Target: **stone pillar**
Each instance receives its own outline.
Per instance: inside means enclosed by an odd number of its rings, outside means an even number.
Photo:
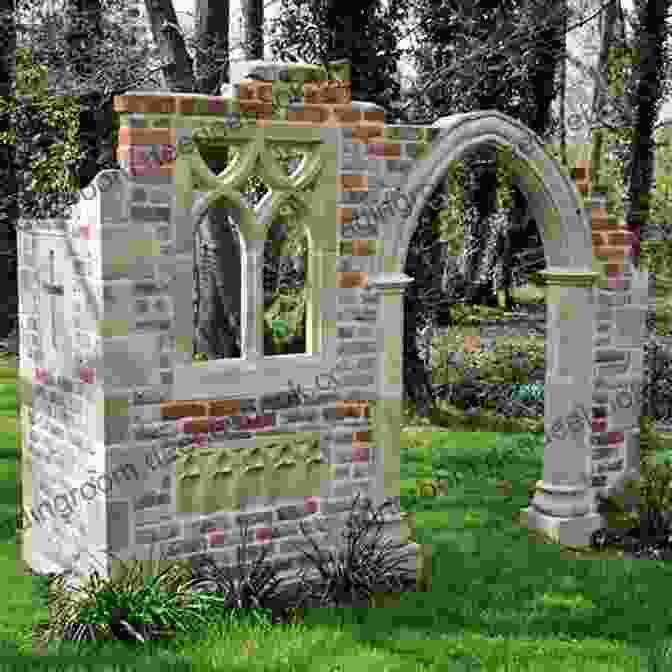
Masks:
[[[373,507],[377,508],[386,500],[393,500],[396,506],[383,510],[386,522],[384,536],[396,543],[402,544],[399,558],[400,566],[416,577],[416,585],[420,590],[422,584],[430,580],[431,572],[430,560],[431,548],[421,547],[411,537],[411,522],[406,514],[400,510],[400,443],[403,414],[403,371],[402,364],[403,342],[403,291],[414,279],[403,273],[385,273],[369,277],[367,288],[377,291],[379,297],[377,311],[377,362],[376,377],[377,383],[374,425],[374,485],[371,495]]]
[[[588,546],[592,532],[601,526],[601,518],[594,510],[594,496],[591,485],[591,445],[593,378],[593,344],[595,329],[595,310],[593,285],[599,274],[593,272],[554,268],[539,274],[547,286],[547,332],[545,402],[545,439],[543,479],[537,482],[535,495],[530,507],[523,509],[522,521],[530,528],[543,532],[564,546]]]
[[[402,364],[403,342],[403,305],[402,300],[404,289],[414,280],[405,274],[386,273],[368,278],[368,288],[378,291],[380,297],[378,306],[377,323],[377,392],[375,410],[374,430],[376,451],[376,479],[373,498],[374,506],[378,506],[387,498],[398,498],[400,494],[400,438],[403,415],[403,373]]]

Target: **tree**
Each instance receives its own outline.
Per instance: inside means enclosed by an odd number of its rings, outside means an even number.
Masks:
[[[236,284],[234,269],[238,269],[238,283],[241,269],[239,241],[235,236],[232,214],[223,208],[211,208],[194,230],[194,274],[195,278],[194,355],[203,355],[209,359],[240,357],[240,285]],[[171,0],[146,0],[152,32],[164,58],[163,71],[169,91],[192,92],[199,91],[219,96],[222,83],[228,79],[228,45],[229,11],[228,1],[220,4],[208,0],[199,0],[197,7],[196,34],[192,42],[196,55],[198,74],[194,73],[192,60],[187,50],[187,43],[178,24]],[[210,168],[216,172],[223,170],[228,162],[228,153],[219,149],[207,158]]]
[[[535,2],[498,4],[478,1],[456,5],[439,5],[422,0],[417,7],[422,27],[423,47],[416,55],[420,76],[418,88],[424,102],[418,106],[428,118],[479,109],[498,109],[524,122],[543,137],[549,132],[551,124],[550,105],[556,93],[555,72],[563,47],[563,23],[566,13],[564,3],[554,3],[554,21],[548,20],[548,6]],[[495,149],[486,147],[465,158],[468,178],[465,196],[465,250],[462,264],[470,302],[496,305],[497,282],[503,281],[507,305],[511,306],[506,274],[496,270],[497,258],[493,246],[510,247],[506,241],[512,230],[523,228],[524,222],[512,222],[511,214],[523,214],[524,208],[509,209],[511,187],[497,166]],[[536,24],[535,38],[527,36],[528,44],[516,45],[517,34]],[[494,223],[501,227],[499,234],[487,236]],[[447,68],[452,72],[443,79],[436,76]],[[497,197],[498,188],[508,192]],[[543,12],[546,21],[538,21]],[[427,83],[436,79],[428,90]],[[473,58],[475,52],[481,57],[477,60]]]
[[[17,100],[11,101],[15,116],[12,132],[14,138],[7,137],[4,141],[15,144],[16,151],[19,207],[23,217],[59,217],[68,215],[70,207],[77,199],[77,190],[87,185],[101,169],[118,167],[114,153],[117,125],[111,106],[114,95],[139,86],[146,89],[158,86],[146,40],[138,38],[128,20],[123,0],[102,0],[101,12],[92,12],[93,3],[67,5],[68,13],[45,10],[27,18],[21,7],[17,14],[17,57],[22,66],[16,77],[22,81]],[[82,38],[86,43],[85,55],[78,51]],[[80,6],[86,7],[88,12],[78,12]],[[75,62],[70,61],[70,54],[75,54]]]
[[[197,88],[199,92],[211,95],[220,95],[222,84],[229,81],[229,4],[228,0],[197,0],[196,10],[196,54]]]
[[[609,73],[609,51],[612,45],[620,0],[610,0],[606,8],[601,34],[601,39],[598,66],[598,71],[601,77],[606,80]],[[599,172],[603,138],[601,129],[597,127],[593,132],[592,153],[592,161],[593,179],[595,183],[599,183]],[[606,93],[602,86],[596,86],[594,91],[593,106],[593,116],[595,119],[606,104]]]
[[[0,162],[3,178],[0,182],[0,200],[4,203],[4,207],[0,212],[0,262],[4,270],[5,286],[5,308],[0,313],[0,334],[7,335],[15,322],[18,311],[17,285],[17,255],[15,230],[19,215],[16,172],[15,167],[15,149],[12,143],[0,144]],[[1,0],[0,5],[0,100],[14,100],[16,69],[15,57],[16,51],[16,37],[14,0]],[[1,111],[0,116],[0,133],[9,133],[11,128],[11,116],[9,111]]]
[[[264,0],[243,0],[242,5],[243,13],[245,24],[245,41],[244,48],[246,60],[263,60],[264,54],[264,36],[263,32],[264,22]]]
[[[240,233],[230,208],[216,207],[210,209],[195,228],[195,271],[196,311],[194,342],[194,355],[204,355],[209,359],[240,357],[241,353],[240,327],[241,309],[241,274]]]
[[[653,131],[662,100],[665,65],[665,41],[669,33],[667,22],[671,0],[636,0],[636,33],[634,51],[633,84],[630,88],[631,108],[634,112],[633,134],[628,165],[626,224],[636,238],[635,252],[638,257],[640,235],[645,234],[649,219],[649,206],[653,172],[654,144]]]
[[[336,0],[282,0],[279,17],[271,22],[271,48],[274,58],[290,62],[303,61],[322,64],[328,68],[328,63],[348,58],[352,67],[352,99],[376,103],[385,109],[387,122],[395,121],[397,115],[395,111],[400,99],[400,85],[397,74],[397,61],[403,51],[398,42],[401,21],[407,16],[407,9],[403,0],[390,0],[385,7],[380,0],[365,0],[359,3],[344,5]]]
[[[419,21],[422,46],[415,53],[420,75],[419,84],[411,95],[415,116],[414,123],[425,123],[442,116],[479,109],[498,109],[523,121],[544,137],[551,127],[550,105],[556,93],[555,71],[564,47],[565,3],[560,1],[553,5],[553,20],[548,20],[548,5],[539,3],[494,3],[475,1],[467,3],[437,3],[421,0],[415,7]],[[466,301],[473,303],[496,303],[496,289],[504,287],[507,307],[512,303],[509,293],[512,234],[526,229],[524,196],[511,187],[510,161],[493,147],[482,147],[463,158],[463,199],[464,253],[459,274],[454,272],[454,282],[466,289]],[[438,301],[429,306],[418,300],[430,279],[423,275],[409,248],[406,271],[416,278],[416,288],[406,292],[405,301],[404,358],[404,384],[407,397],[415,402],[417,412],[424,415],[431,413],[430,376],[417,351],[417,325],[437,315]],[[457,296],[454,285],[448,294]],[[528,40],[521,45],[520,33]],[[542,12],[548,21],[539,21]]]
[[[91,54],[98,48],[98,42],[103,39],[103,34],[101,22],[102,18],[102,9],[100,0],[67,0],[65,12],[68,23],[65,39],[68,45],[67,57],[75,72],[82,76],[90,76],[92,72]]]
[[[171,0],[145,0],[146,7],[152,34],[163,61],[162,71],[164,76],[167,89],[173,92],[196,92],[196,85],[192,59],[187,51],[183,35],[178,23],[173,4]]]

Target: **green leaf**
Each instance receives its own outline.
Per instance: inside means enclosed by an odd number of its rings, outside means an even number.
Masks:
[[[276,337],[281,338],[286,338],[289,332],[289,325],[287,321],[279,319],[272,322],[272,327],[273,333]]]

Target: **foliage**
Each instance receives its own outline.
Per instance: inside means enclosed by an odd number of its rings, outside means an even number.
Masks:
[[[434,3],[429,0],[418,0],[414,6],[418,21],[418,47],[413,54],[420,77],[410,96],[419,121],[426,121],[441,116],[480,109],[498,109],[526,123],[539,133],[546,130],[544,107],[554,94],[554,81],[547,82],[542,92],[538,85],[539,73],[550,71],[552,76],[561,45],[558,32],[562,24],[563,4],[531,0],[502,3],[496,7],[488,2],[474,2],[467,4]]]
[[[418,86],[412,94],[415,123],[431,123],[436,117],[493,108],[521,121],[543,136],[553,129],[549,106],[555,91],[554,74],[561,46],[560,35],[562,2],[555,2],[549,12],[548,4],[532,0],[500,4],[497,8],[486,2],[447,5],[420,0],[414,6],[419,21],[417,30],[423,46],[414,53],[419,73]],[[453,231],[450,249],[463,251],[459,272],[452,272],[450,292],[456,296],[465,295],[470,303],[496,303],[495,289],[503,288],[506,303],[512,305],[508,288],[511,283],[508,259],[498,259],[497,247],[508,238],[511,227],[523,214],[513,206],[512,181],[514,166],[510,149],[488,146],[478,148],[464,158],[465,168],[448,177],[447,212],[441,213],[441,218]],[[494,226],[494,218],[502,225],[502,233],[487,235]],[[520,51],[513,46],[522,33],[526,49]],[[535,25],[544,16],[543,27]]]
[[[387,500],[373,512],[370,500],[360,505],[358,492],[353,501],[344,530],[341,535],[346,544],[346,548],[339,548],[336,554],[330,550],[326,553],[320,549],[314,540],[310,540],[316,554],[300,549],[302,553],[318,571],[321,581],[317,590],[306,581],[306,571],[301,571],[301,583],[304,590],[299,607],[309,599],[317,597],[321,606],[359,605],[364,600],[368,607],[375,592],[403,589],[414,578],[408,569],[400,569],[408,559],[408,554],[400,555],[396,552],[405,548],[405,544],[388,540],[381,544],[381,532],[383,525],[382,509],[393,506],[393,501]],[[305,535],[304,524],[300,522],[301,531]],[[367,537],[374,526],[375,530],[372,537]],[[361,511],[354,513],[357,506]]]
[[[667,306],[662,310],[656,310],[655,315],[655,334],[659,336],[669,337],[672,336],[672,306]]]
[[[33,97],[28,106],[20,110],[29,117],[33,128],[38,118],[45,119],[50,133],[54,132],[63,138],[62,143],[52,145],[52,140],[46,133],[33,136],[42,148],[41,156],[31,164],[32,181],[31,188],[41,192],[66,192],[75,190],[73,176],[64,174],[63,166],[68,162],[76,161],[79,157],[79,103],[74,98],[49,96],[46,87],[47,75],[46,66],[33,63],[30,52],[26,49],[17,49],[17,70],[20,74],[17,83],[17,94]],[[4,143],[17,143],[17,124],[11,131],[0,136],[0,141]],[[16,114],[18,106],[16,101],[6,102],[2,101],[2,113],[9,109]],[[20,121],[25,122],[25,117]]]
[[[640,419],[640,478],[627,477],[609,496],[598,495],[598,511],[606,517],[607,527],[594,534],[592,544],[599,547],[615,535],[619,539],[624,532],[636,530],[642,543],[666,541],[672,532],[670,513],[672,506],[672,461],[668,458],[661,464],[657,463],[656,456],[661,446],[656,433],[656,424],[654,418],[642,415]]]
[[[306,293],[304,288],[297,290],[286,290],[281,293],[277,292],[271,304],[265,313],[265,330],[272,338],[273,346],[276,354],[289,346],[290,341],[305,340]]]
[[[272,241],[273,254],[265,259],[264,274],[272,276],[273,294],[265,299],[265,337],[270,339],[274,354],[281,354],[286,351],[290,343],[305,340],[305,327],[306,295],[305,288],[284,288],[278,286],[277,279],[279,274],[278,257],[292,254],[296,256],[306,256],[308,242],[303,229],[296,225],[293,217],[285,217],[279,223],[284,226],[285,234],[280,241]],[[260,175],[251,174],[241,190],[249,207],[256,207],[269,190]],[[288,174],[304,156],[303,152],[293,149],[285,149],[275,146],[272,150],[276,159]],[[230,157],[230,163],[236,159],[238,152],[233,150]]]
[[[372,102],[382,106],[385,111],[387,122],[394,121],[393,109],[398,104],[400,97],[400,85],[397,74],[397,61],[402,52],[398,39],[400,26],[407,13],[406,3],[396,0],[384,3],[379,0],[366,0],[346,9],[334,0],[282,0],[280,14],[271,23],[271,49],[274,58],[286,62],[302,61],[323,64],[346,58],[351,61],[353,100]]]
[[[228,568],[220,568],[210,555],[206,555],[194,569],[194,580],[191,587],[196,594],[215,595],[220,603],[220,608],[232,616],[253,610],[264,610],[271,609],[279,593],[280,580],[274,567],[264,561],[271,547],[265,546],[254,563],[247,567],[247,536],[248,523],[239,523],[241,531],[242,547],[237,548],[237,569],[239,576],[235,577]]]
[[[672,129],[668,128],[658,130],[655,165],[655,185],[652,196],[651,203],[650,222],[651,228],[660,229],[663,233],[663,239],[672,240]]]
[[[476,305],[470,305],[466,303],[458,303],[450,307],[451,311],[452,323],[455,328],[466,326],[478,326],[483,320],[496,319],[501,316],[501,309],[496,307]]]
[[[461,256],[464,250],[464,229],[465,221],[464,216],[466,204],[465,197],[465,188],[467,184],[465,173],[466,168],[464,159],[452,163],[446,174],[444,190],[434,197],[436,203],[440,203],[441,207],[436,209],[435,225],[438,229],[438,238],[449,242],[448,254],[455,256]],[[511,151],[497,147],[496,177],[496,210],[506,210],[512,207],[513,192],[512,187],[513,165]]]
[[[463,353],[464,365],[456,367],[454,363],[454,353],[464,351],[464,333],[456,333],[437,337],[434,342],[432,352],[432,366],[435,384],[460,383],[464,381],[464,369],[478,369],[482,383],[510,383],[525,380],[531,371],[545,369],[545,342],[538,338],[497,338],[494,350],[490,351],[479,350]],[[518,355],[524,355],[524,359],[520,360],[522,367],[518,365]]]
[[[120,0],[103,0],[103,38],[85,57],[95,74],[88,78],[73,74],[68,55],[66,16],[61,13],[47,13],[39,22],[22,25],[17,52],[17,100],[0,101],[4,109],[12,109],[13,130],[3,135],[0,142],[14,144],[19,212],[26,218],[55,218],[67,216],[77,197],[77,190],[85,185],[103,168],[119,168],[112,150],[117,139],[118,121],[112,110],[112,95],[142,85],[146,91],[152,79],[146,43],[137,39],[132,27],[120,12],[124,6]],[[7,220],[7,212],[3,207],[0,218]]]
[[[33,63],[30,52],[24,48],[19,48],[16,53],[17,63],[17,95],[31,97],[15,100],[0,100],[0,112],[12,114],[13,121],[12,130],[0,134],[0,143],[14,145],[20,211],[24,217],[37,216],[57,216],[61,214],[66,203],[75,202],[72,198],[64,197],[64,192],[74,192],[75,186],[63,170],[64,162],[76,160],[79,156],[79,106],[76,100],[65,97],[58,98],[47,95],[46,88],[47,70],[46,66]],[[56,194],[50,198],[40,198],[44,193]],[[3,210],[2,219],[9,220],[8,214]]]
[[[114,630],[116,625],[114,617],[122,613],[127,616],[126,622],[136,633],[135,640],[153,639],[159,636],[162,628],[175,628],[189,631],[207,622],[204,615],[207,610],[218,604],[218,597],[191,592],[191,575],[189,567],[183,562],[174,561],[163,570],[149,577],[144,576],[143,563],[134,559],[130,568],[127,563],[122,562],[122,575],[115,579],[102,579],[96,569],[82,587],[68,587],[68,577],[73,571],[66,571],[52,577],[49,588],[52,596],[49,625],[39,636],[45,644],[56,640],[77,643],[105,640],[120,636]]]
[[[665,412],[660,412],[661,401],[669,401],[672,397],[672,355],[666,347],[662,347],[655,337],[644,343],[644,362],[648,373],[642,393],[644,405],[647,413],[659,418],[665,417]]]

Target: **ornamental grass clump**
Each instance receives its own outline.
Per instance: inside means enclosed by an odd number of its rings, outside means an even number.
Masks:
[[[68,577],[74,572],[67,570],[54,576],[49,580],[50,606],[50,619],[38,629],[37,644],[46,646],[55,641],[71,642],[75,644],[111,640],[145,643],[172,636],[177,631],[191,631],[208,623],[205,614],[217,605],[218,597],[195,593],[191,589],[192,580],[190,567],[184,562],[173,561],[169,566],[152,576],[145,576],[142,562],[132,559],[130,569],[127,563],[121,561],[121,577],[103,579],[96,569],[82,586],[68,586]]]
[[[305,570],[301,571],[300,578],[303,591],[302,602],[308,599],[316,599],[321,607],[371,605],[373,596],[377,593],[392,592],[406,588],[415,581],[414,572],[401,566],[409,559],[409,554],[401,555],[397,552],[407,547],[405,543],[395,542],[389,539],[381,543],[381,532],[383,524],[382,510],[394,504],[388,499],[373,512],[370,499],[359,505],[359,492],[355,497],[341,536],[346,543],[335,553],[331,550],[322,552],[314,540],[310,539],[315,554],[301,549],[302,554],[317,570],[321,580],[317,588],[306,580]],[[306,534],[301,522],[302,534]],[[354,511],[359,506],[359,513]]]
[[[264,547],[255,562],[248,569],[247,562],[247,532],[249,525],[246,521],[244,524],[239,523],[241,532],[242,546],[237,548],[237,578],[228,567],[219,567],[210,555],[205,555],[193,569],[194,579],[191,590],[218,596],[221,608],[227,615],[248,615],[262,622],[269,613],[273,613],[277,607],[281,582],[273,565],[264,562],[270,549],[269,545]]]

